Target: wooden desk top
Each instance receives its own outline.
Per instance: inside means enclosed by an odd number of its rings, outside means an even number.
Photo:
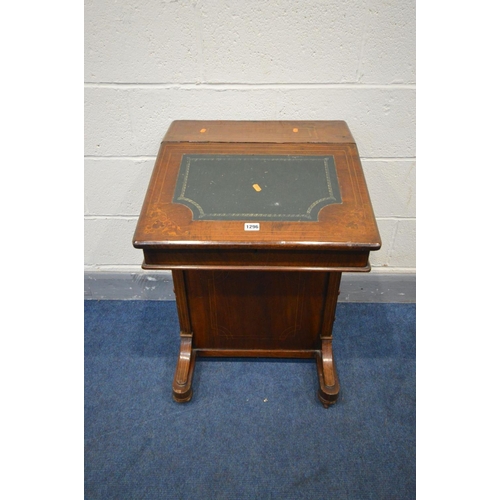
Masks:
[[[355,142],[345,122],[341,121],[216,121],[180,120],[172,122],[163,140],[165,142],[213,142],[264,143],[348,143],[354,144]]]
[[[263,249],[279,251],[283,250],[361,252],[367,253],[380,249],[381,241],[355,142],[346,123],[342,121],[270,121],[266,122],[230,121],[173,121],[162,142],[133,240],[134,247],[145,250],[146,267],[154,267],[154,259],[147,259],[159,251],[177,251],[177,257],[192,250]],[[258,223],[259,230],[245,230],[245,223]],[[167,259],[163,258],[161,266],[168,266]],[[271,209],[271,205],[284,208],[279,210]],[[302,191],[307,194],[301,204]]]

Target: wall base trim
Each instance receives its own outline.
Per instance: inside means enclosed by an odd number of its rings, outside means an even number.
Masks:
[[[175,300],[172,278],[170,271],[160,272],[149,271],[145,272],[94,272],[86,271],[84,275],[84,298],[90,300]],[[416,273],[386,273],[377,272],[378,273],[343,273],[340,289],[339,302],[373,302],[416,303]]]

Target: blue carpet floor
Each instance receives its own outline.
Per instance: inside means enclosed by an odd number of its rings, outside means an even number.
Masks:
[[[389,499],[402,500],[415,498],[416,451],[415,446],[415,304],[364,304],[342,303],[338,305],[334,330],[334,349],[342,392],[336,405],[326,409],[317,400],[317,376],[315,362],[306,360],[230,360],[198,359],[193,379],[194,396],[190,403],[180,405],[171,399],[171,386],[179,343],[177,314],[174,302],[140,301],[85,301],[85,499],[143,499]]]

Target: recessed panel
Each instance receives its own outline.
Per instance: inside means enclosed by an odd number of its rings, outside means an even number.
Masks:
[[[283,221],[317,221],[320,209],[327,205],[342,202],[335,164],[334,156],[258,155],[184,154],[177,179],[173,202],[187,205],[193,211],[193,220],[248,220]]]

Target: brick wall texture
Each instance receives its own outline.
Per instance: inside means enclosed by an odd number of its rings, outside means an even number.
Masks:
[[[85,269],[97,271],[141,269],[142,253],[132,247],[132,237],[160,142],[173,119],[279,120],[346,120],[357,142],[383,242],[382,250],[371,255],[372,267],[381,272],[414,272],[416,264],[415,161],[415,0],[312,0],[299,2],[291,0],[171,0],[85,0]]]

